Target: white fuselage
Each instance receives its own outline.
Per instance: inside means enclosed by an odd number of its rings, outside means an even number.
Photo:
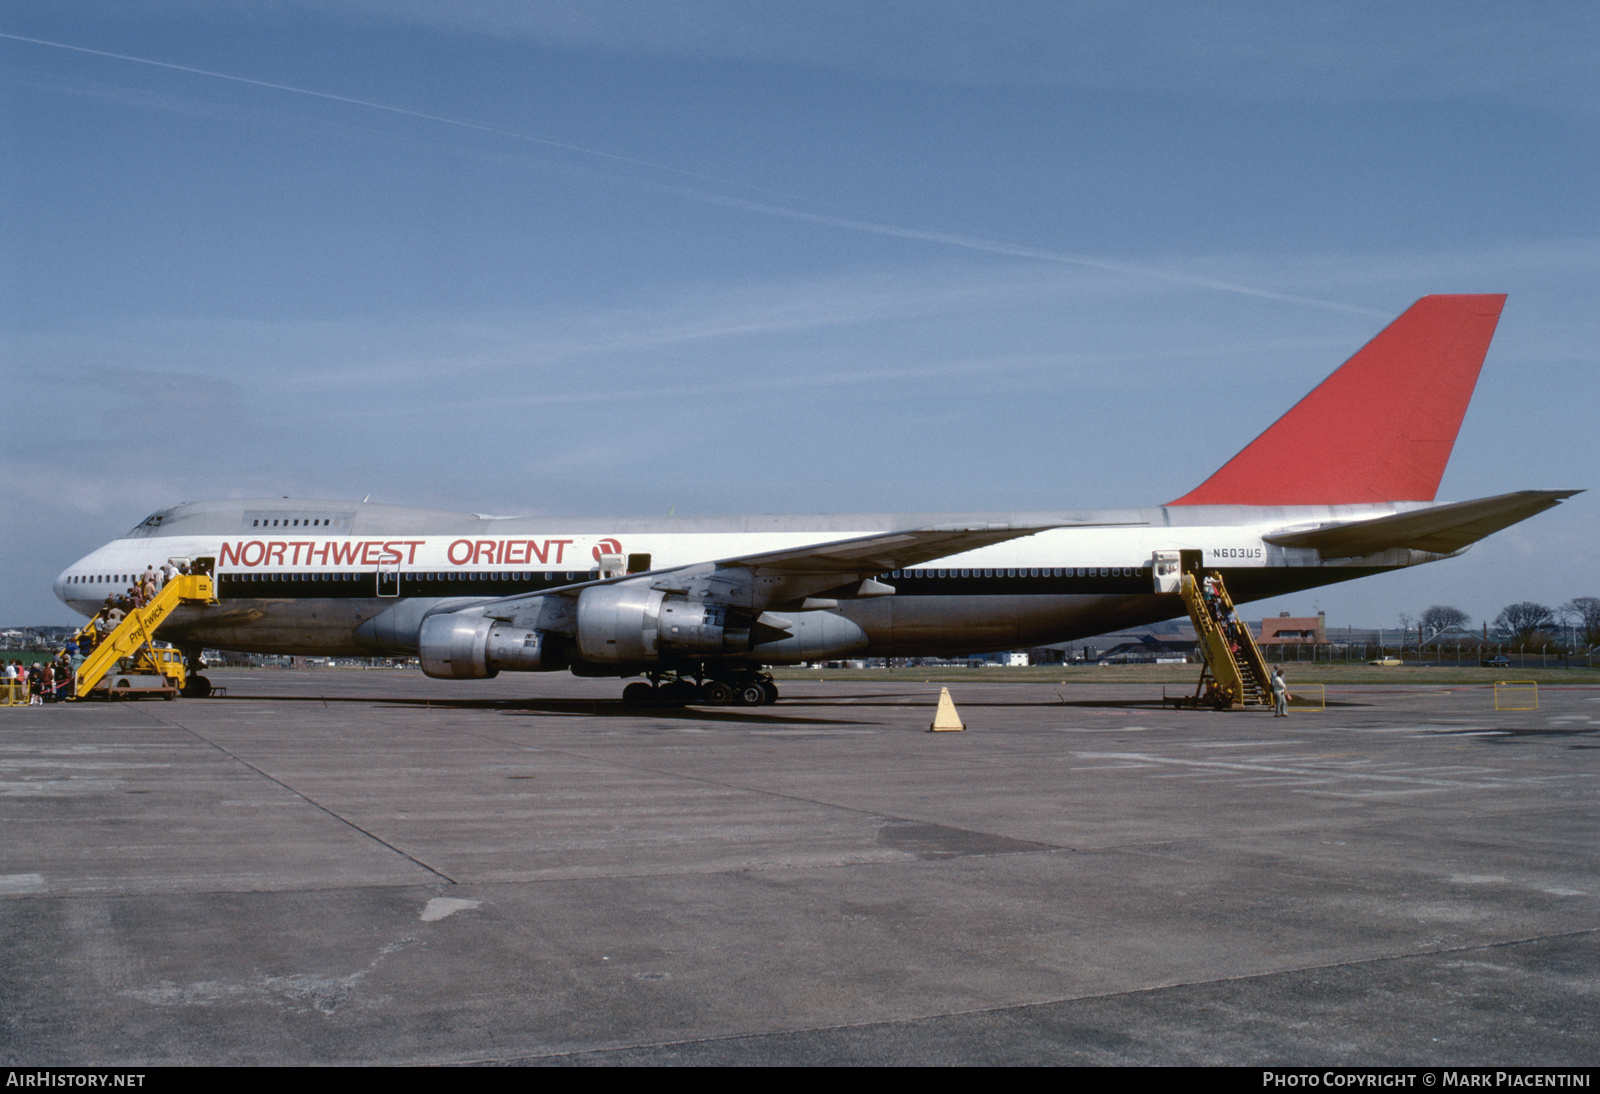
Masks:
[[[279,654],[352,655],[415,650],[415,621],[429,610],[571,585],[598,576],[602,559],[628,558],[639,568],[660,570],[903,529],[985,521],[1031,526],[1072,524],[878,576],[895,592],[828,608],[861,628],[863,655],[939,656],[1059,642],[1184,614],[1178,597],[1158,592],[1151,570],[1156,552],[1199,551],[1204,567],[1222,571],[1237,601],[1256,599],[1446,557],[1407,549],[1331,564],[1313,550],[1276,547],[1262,536],[1323,523],[1368,519],[1427,505],[1265,507],[1195,506],[1103,511],[696,518],[502,518],[401,507],[283,499],[197,503],[167,509],[68,567],[55,582],[55,593],[76,611],[89,616],[147,568],[174,558],[214,560],[219,604],[179,609],[161,633],[177,645]]]

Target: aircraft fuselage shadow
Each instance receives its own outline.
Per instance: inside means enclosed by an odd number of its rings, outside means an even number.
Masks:
[[[413,697],[291,695],[242,695],[234,694],[218,701],[245,701],[274,703],[349,704],[419,710],[496,711],[509,714],[584,715],[609,718],[655,718],[677,720],[719,721],[766,725],[800,724],[811,725],[849,725],[880,724],[866,719],[848,719],[785,715],[781,706],[748,708],[689,705],[680,706],[626,703],[618,699],[471,699],[454,698],[420,699]]]
[[[771,707],[742,708],[729,707],[645,705],[626,703],[616,700],[543,700],[484,704],[482,709],[497,709],[506,714],[586,715],[594,717],[706,722],[711,721],[763,725],[874,725],[879,723],[865,719],[854,719],[786,716],[780,713],[770,713]]]

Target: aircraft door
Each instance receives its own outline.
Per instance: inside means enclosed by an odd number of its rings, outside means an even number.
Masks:
[[[400,576],[398,567],[392,566],[380,566],[377,572],[377,597],[398,597],[400,590]]]
[[[1179,593],[1181,584],[1181,566],[1180,551],[1155,551],[1152,561],[1152,569],[1154,593]]]

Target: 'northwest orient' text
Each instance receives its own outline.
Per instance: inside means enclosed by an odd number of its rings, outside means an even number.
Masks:
[[[328,566],[380,566],[416,565],[417,548],[425,546],[426,540],[341,540],[303,541],[251,540],[222,543],[218,559],[218,567],[294,566],[314,564]],[[565,550],[574,540],[488,539],[457,539],[445,551],[450,566],[564,564]]]

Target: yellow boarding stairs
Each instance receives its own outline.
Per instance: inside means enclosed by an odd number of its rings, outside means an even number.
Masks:
[[[1209,705],[1225,710],[1240,710],[1252,707],[1270,707],[1272,703],[1269,671],[1249,627],[1239,619],[1219,573],[1213,571],[1203,577],[1193,570],[1182,574],[1180,592],[1187,606],[1205,664],[1192,704]]]
[[[110,696],[124,693],[161,694],[172,699],[184,688],[186,674],[182,656],[176,649],[155,647],[154,636],[161,623],[180,605],[216,603],[213,579],[206,574],[174,575],[149,603],[128,613],[114,630],[102,637],[92,619],[75,637],[81,647],[98,637],[98,642],[76,671],[74,698],[84,698],[110,673],[129,676],[128,687],[112,686],[104,690]]]

